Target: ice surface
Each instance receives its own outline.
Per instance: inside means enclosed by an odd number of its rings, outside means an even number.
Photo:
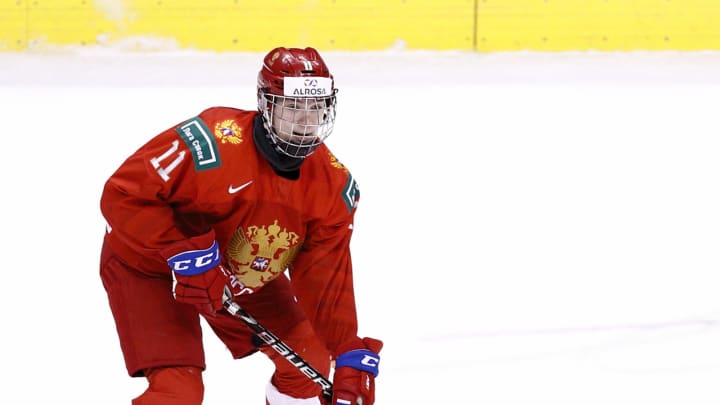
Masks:
[[[720,102],[720,53],[559,53],[376,52],[372,53],[324,53],[340,88],[336,129],[327,144],[352,171],[362,190],[353,243],[361,333],[385,340],[376,404],[606,405],[611,404],[719,404],[720,354],[720,213],[718,109]],[[124,159],[151,136],[216,104],[255,109],[255,80],[262,54],[218,54],[188,51],[148,52],[93,48],[24,54],[0,53],[0,103],[3,112],[2,227],[4,250],[2,313],[5,327],[0,353],[6,373],[3,394],[18,404],[63,403],[127,404],[146,387],[144,380],[127,378],[109,309],[98,275],[99,248],[105,225],[97,206],[104,181]],[[206,334],[208,366],[206,404],[261,404],[272,364],[260,355],[235,362],[208,329]]]

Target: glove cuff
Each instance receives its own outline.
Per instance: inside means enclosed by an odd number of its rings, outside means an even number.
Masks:
[[[210,232],[176,243],[160,252],[166,260],[172,271],[180,275],[190,276],[204,273],[221,264],[221,256],[218,243],[215,239],[214,230]]]
[[[378,354],[366,349],[361,349],[357,350],[353,350],[345,353],[337,357],[335,368],[346,367],[350,367],[358,370],[367,372],[371,374],[375,377],[377,377],[379,373],[379,366],[380,358]]]

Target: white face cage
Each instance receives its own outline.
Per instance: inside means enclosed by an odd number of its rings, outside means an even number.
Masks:
[[[304,158],[312,154],[315,150],[333,131],[335,119],[337,89],[334,89],[330,96],[316,97],[291,97],[265,93],[262,89],[258,93],[258,107],[263,116],[264,125],[272,141],[279,152],[294,158]]]

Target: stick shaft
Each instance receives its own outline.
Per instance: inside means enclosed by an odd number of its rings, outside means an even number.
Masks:
[[[332,399],[332,383],[320,372],[313,367],[291,348],[275,335],[264,327],[253,317],[244,310],[235,302],[228,298],[224,301],[224,306],[227,312],[234,317],[241,320],[266,344],[271,347],[297,368],[310,379],[321,387],[323,391],[322,395],[329,399]]]

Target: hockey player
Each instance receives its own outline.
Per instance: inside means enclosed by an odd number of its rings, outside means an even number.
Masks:
[[[258,111],[215,106],[158,134],[137,150],[107,179],[101,199],[101,210],[108,224],[101,253],[100,270],[129,376],[147,378],[149,388],[131,402],[136,405],[199,405],[203,399],[202,371],[206,368],[199,315],[203,317],[237,360],[259,351],[274,361],[275,369],[266,388],[267,405],[329,404],[334,405],[372,405],[382,341],[358,337],[351,257],[349,246],[360,189],[347,168],[337,160],[323,142],[334,128],[337,89],[329,69],[315,48],[273,48],[265,57],[257,82]],[[326,377],[335,361],[332,401],[322,398],[320,387],[223,309],[223,289],[230,288],[234,301]]]

